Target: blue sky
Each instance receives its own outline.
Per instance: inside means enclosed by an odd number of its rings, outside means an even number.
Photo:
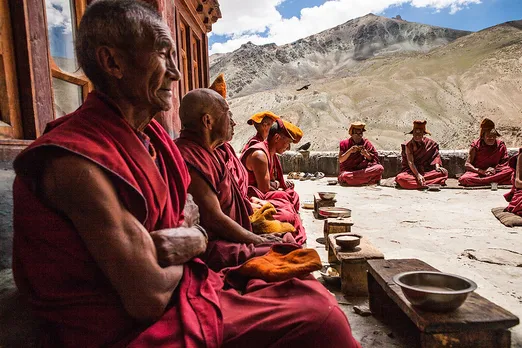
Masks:
[[[522,19],[522,0],[327,0],[220,0],[223,18],[215,24],[209,39],[210,53],[221,53],[235,50],[242,44],[249,41],[259,44],[274,42],[279,45],[294,41],[361,16],[370,12],[387,17],[391,17],[400,14],[405,20],[456,29],[476,31],[501,23],[512,20]]]

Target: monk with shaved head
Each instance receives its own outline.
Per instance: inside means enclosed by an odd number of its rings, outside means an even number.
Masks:
[[[201,211],[201,223],[210,236],[205,259],[208,265],[215,270],[240,264],[254,256],[266,253],[273,242],[281,240],[271,235],[262,236],[253,233],[249,216],[253,214],[252,204],[246,195],[241,190],[233,175],[227,165],[227,153],[220,147],[232,138],[234,123],[228,104],[222,96],[213,90],[209,89],[196,89],[186,94],[180,104],[180,117],[183,127],[180,137],[175,141],[188,167],[191,178],[189,189]]]

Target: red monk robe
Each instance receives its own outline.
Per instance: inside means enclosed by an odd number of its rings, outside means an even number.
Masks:
[[[241,188],[228,168],[226,159],[227,155],[225,151],[217,150],[212,153],[198,144],[194,139],[192,134],[184,131],[175,142],[188,166],[200,174],[217,196],[223,213],[247,230],[252,232],[252,228],[249,217],[253,212],[248,198]],[[218,271],[225,267],[233,267],[241,264],[253,256],[265,254],[270,248],[269,244],[263,244],[256,246],[252,244],[239,243],[225,240],[219,237],[219,233],[215,230],[216,226],[210,214],[200,209],[201,225],[205,228],[209,236],[207,251],[203,259],[211,269]]]
[[[266,194],[264,194],[254,187],[248,185],[248,174],[247,170],[240,161],[231,145],[228,142],[219,148],[220,150],[225,152],[225,158],[228,168],[237,182],[242,193],[247,197],[251,197],[253,196],[263,200],[266,200],[273,204],[277,212],[273,218],[282,222],[287,222],[293,225],[296,231],[293,235],[295,242],[301,245],[306,241],[306,233],[298,213],[297,213],[292,205],[288,203],[287,199],[275,197],[270,197],[272,191]]]
[[[340,167],[338,180],[341,185],[353,186],[377,184],[380,182],[384,168],[379,162],[378,154],[375,148],[368,139],[363,139],[363,143],[361,145],[373,156],[368,161],[360,152],[352,153],[344,162],[340,163]],[[340,149],[339,156],[345,153],[345,152],[356,144],[351,137],[340,142]]]
[[[238,346],[263,347],[271,346],[290,347],[298,341],[301,347],[327,346],[331,344],[342,347],[361,347],[351,336],[349,324],[332,297],[317,280],[293,278],[287,281],[268,283],[258,280],[251,280],[241,294],[235,289],[223,290],[222,278],[210,270],[198,259],[185,264],[183,276],[164,315],[155,323],[141,323],[132,318],[124,309],[118,294],[91,256],[70,220],[45,205],[35,194],[42,165],[58,151],[75,154],[99,165],[109,174],[123,204],[149,230],[177,227],[183,222],[182,214],[190,177],[179,152],[168,135],[155,120],[144,129],[156,151],[158,163],[154,163],[142,142],[120,115],[114,105],[100,93],[92,92],[80,109],[49,124],[44,135],[23,151],[14,163],[17,176],[13,187],[14,217],[13,273],[20,292],[29,300],[34,314],[46,322],[42,344],[46,347],[216,347]]]
[[[511,157],[508,163],[513,172],[512,177],[512,187],[510,191],[504,195],[505,198],[509,203],[508,207],[504,210],[506,211],[522,216],[522,189],[516,188],[515,182],[517,173],[516,172],[517,165],[518,161],[518,157],[522,152],[522,148],[520,148],[518,155]]]
[[[280,184],[280,189],[275,191],[270,191],[265,194],[265,198],[259,197],[257,198],[268,200],[276,199],[289,202],[292,205],[296,212],[298,212],[300,207],[299,196],[292,187],[286,183],[280,161],[276,154],[270,157],[267,141],[254,143],[240,155],[241,162],[246,169],[246,159],[253,151],[262,150],[268,158],[268,167],[270,174],[270,180],[277,180]],[[257,182],[254,173],[247,169],[249,186],[257,187]],[[260,190],[253,190],[253,193]]]
[[[508,165],[509,158],[507,149],[505,143],[502,141],[497,139],[494,145],[490,146],[485,143],[483,139],[477,139],[471,144],[471,148],[475,149],[475,155],[473,163],[470,163],[476,168],[485,170],[489,168],[495,168],[495,174],[488,176],[482,176],[479,174],[474,172],[468,171],[459,178],[460,185],[465,186],[477,186],[488,185],[494,182],[503,185],[507,185],[511,183],[511,178],[514,170]]]
[[[435,171],[435,164],[443,165],[440,157],[438,144],[430,138],[424,137],[420,146],[413,139],[402,145],[402,167],[401,172],[397,175],[395,180],[399,186],[405,189],[417,189],[421,187],[409,167],[405,147],[408,146],[413,156],[415,165],[420,174],[424,176],[426,185],[430,185],[435,184],[444,185],[448,177],[446,173]]]
[[[264,142],[265,141],[259,133],[256,133],[256,135],[248,140],[241,151],[241,154],[245,152],[247,150],[252,146],[260,142]]]

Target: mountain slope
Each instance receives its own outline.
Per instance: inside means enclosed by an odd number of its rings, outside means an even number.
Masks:
[[[274,89],[229,99],[237,126],[233,144],[238,150],[254,132],[253,127],[246,125],[246,119],[254,113],[263,110],[271,110],[298,124],[306,132],[303,141],[312,141],[312,150],[337,150],[339,141],[347,136],[346,130],[349,123],[358,120],[366,122],[369,130],[366,135],[380,149],[400,149],[400,143],[409,138],[403,134],[411,129],[412,119],[428,119],[428,128],[443,148],[467,148],[471,140],[478,136],[478,124],[482,118],[489,117],[494,120],[508,146],[512,147],[519,146],[522,118],[522,20],[503,24],[460,38],[450,43],[427,52],[410,52],[379,55],[359,62],[343,72],[309,80],[312,84],[308,90],[296,92],[297,84],[280,84]]]
[[[426,52],[435,47],[443,45],[469,33],[464,31],[442,28],[395,19],[390,19],[369,14],[369,15],[352,20],[333,28],[286,45],[278,46],[272,44],[257,46],[249,42],[232,53],[211,57],[211,75],[215,76],[222,72],[226,74],[230,97],[244,96],[256,92],[299,83],[304,84],[316,78],[331,76],[347,76],[359,61],[378,56],[407,51],[421,51]]]

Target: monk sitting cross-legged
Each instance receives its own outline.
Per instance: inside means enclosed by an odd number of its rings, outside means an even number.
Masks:
[[[223,275],[212,272],[198,257],[207,246],[205,231],[197,225],[198,211],[186,192],[191,178],[178,149],[162,126],[153,119],[157,113],[171,109],[175,96],[171,89],[181,77],[175,63],[177,55],[170,29],[155,10],[141,1],[123,0],[97,0],[87,7],[78,29],[76,52],[79,64],[95,88],[79,109],[48,124],[45,133],[24,150],[14,162],[16,176],[13,188],[14,212],[13,273],[18,289],[42,324],[40,346],[47,347],[128,347],[132,348],[217,347],[361,347],[352,336],[348,322],[335,300],[319,282],[304,276],[274,281],[253,278],[241,288],[225,288]],[[278,249],[267,256],[283,261],[291,256]]]
[[[269,250],[271,243],[281,241],[277,236],[269,235],[264,236],[253,234],[249,216],[253,214],[252,204],[237,182],[227,163],[233,155],[228,153],[222,146],[232,138],[234,123],[228,104],[225,99],[212,89],[198,89],[190,92],[182,99],[180,107],[180,117],[183,127],[180,136],[175,142],[188,166],[191,179],[189,190],[201,212],[201,224],[207,231],[209,235],[209,244],[204,259],[211,269],[218,270],[224,267],[237,266],[253,256],[265,253]]]
[[[401,187],[405,189],[417,189],[425,187],[432,184],[437,184],[444,185],[448,177],[448,173],[446,169],[442,167],[442,162],[440,157],[438,144],[434,141],[424,136],[429,133],[426,129],[426,121],[414,121],[413,128],[408,134],[414,135],[411,140],[402,145],[402,169],[395,179],[396,183]]]
[[[510,168],[514,171],[514,175],[512,175],[512,187],[510,191],[503,196],[509,204],[505,211],[510,212],[517,215],[522,216],[522,148],[520,148],[518,155],[513,157],[509,160],[509,164]]]
[[[356,122],[351,124],[349,131],[350,138],[340,142],[339,163],[340,167],[338,180],[341,185],[352,186],[378,184],[382,176],[384,168],[379,162],[377,151],[368,139],[363,138],[363,132],[366,131],[364,122]]]
[[[289,148],[291,142],[298,143],[302,136],[302,131],[294,125],[281,119],[277,119],[270,129],[267,140],[263,142],[259,142],[252,145],[242,153],[240,158],[241,162],[247,170],[249,187],[248,192],[249,196],[269,201],[275,205],[278,211],[283,210],[288,212],[287,217],[294,220],[292,221],[283,218],[282,221],[293,223],[297,231],[294,236],[297,243],[301,244],[306,241],[306,234],[302,226],[298,215],[299,205],[299,197],[293,188],[293,184],[284,180],[281,164],[277,154],[281,154]]]
[[[471,145],[469,152],[468,158],[465,165],[466,171],[459,179],[460,186],[477,186],[488,185],[492,183],[505,184],[510,184],[513,171],[508,164],[509,159],[507,149],[505,143],[497,138],[499,134],[495,127],[494,122],[485,117],[480,126],[480,138],[474,141]]]

